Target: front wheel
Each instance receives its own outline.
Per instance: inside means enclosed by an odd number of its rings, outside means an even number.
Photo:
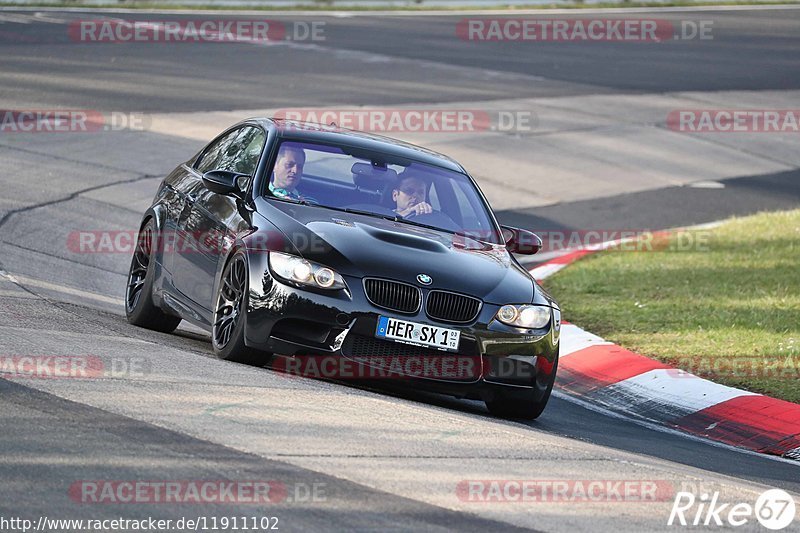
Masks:
[[[555,380],[558,363],[558,356],[552,365],[546,365],[549,372],[545,373],[540,369],[541,374],[533,381],[533,387],[529,389],[517,389],[509,387],[504,387],[497,390],[492,398],[485,401],[487,408],[492,415],[503,418],[532,420],[538,418],[543,412],[549,400]]]
[[[244,328],[248,299],[248,266],[244,252],[238,251],[233,256],[225,267],[219,284],[212,327],[212,344],[215,355],[222,359],[236,362],[261,366],[267,362],[271,355],[246,346],[244,339]]]
[[[151,218],[144,226],[139,233],[130,268],[125,296],[125,303],[126,317],[131,324],[157,331],[168,333],[174,331],[181,322],[181,318],[166,314],[153,302],[152,293],[155,272],[154,250],[158,239],[154,231],[155,225]]]

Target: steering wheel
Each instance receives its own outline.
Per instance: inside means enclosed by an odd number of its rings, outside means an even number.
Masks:
[[[406,219],[414,219],[418,222],[433,226],[450,229],[450,230],[457,231],[461,229],[451,217],[440,211],[435,210],[432,212],[419,214],[414,211],[403,217]]]
[[[415,209],[413,210],[403,217],[404,218],[408,219],[414,217],[430,215],[437,213],[437,212],[438,211],[434,210],[430,213],[420,212],[416,210],[416,208],[423,204],[417,204],[411,207]]]

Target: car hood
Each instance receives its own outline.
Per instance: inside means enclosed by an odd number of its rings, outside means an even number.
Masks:
[[[258,211],[270,223],[263,225],[274,231],[273,225],[282,233],[285,240],[283,249],[291,250],[309,260],[329,266],[344,276],[389,278],[421,286],[416,277],[420,274],[426,274],[434,280],[427,288],[449,290],[471,295],[496,304],[533,302],[535,293],[533,278],[512,257],[504,246],[485,243],[450,233],[374,217],[278,201],[269,201],[261,198],[257,201]],[[542,294],[537,294],[537,300],[547,303]]]

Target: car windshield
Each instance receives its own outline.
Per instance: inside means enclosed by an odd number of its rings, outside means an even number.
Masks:
[[[408,159],[402,159],[384,153],[343,146],[326,145],[289,141],[282,141],[275,163],[270,172],[269,190],[265,194],[279,199],[313,204],[333,209],[356,212],[466,235],[485,242],[503,244],[485,202],[471,180],[464,174]]]

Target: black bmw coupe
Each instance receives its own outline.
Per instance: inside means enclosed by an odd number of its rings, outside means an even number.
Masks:
[[[144,214],[130,270],[125,299],[127,320],[139,326],[169,333],[184,319],[210,331],[214,352],[223,359],[262,365],[282,359],[284,369],[307,357],[323,357],[359,368],[380,368],[416,386],[465,398],[482,399],[495,416],[535,419],[545,409],[557,373],[561,316],[559,307],[512,255],[537,253],[542,242],[531,232],[499,225],[484,196],[462,166],[441,154],[388,138],[332,127],[265,118],[247,120],[230,127],[162,181],[151,207]]]

